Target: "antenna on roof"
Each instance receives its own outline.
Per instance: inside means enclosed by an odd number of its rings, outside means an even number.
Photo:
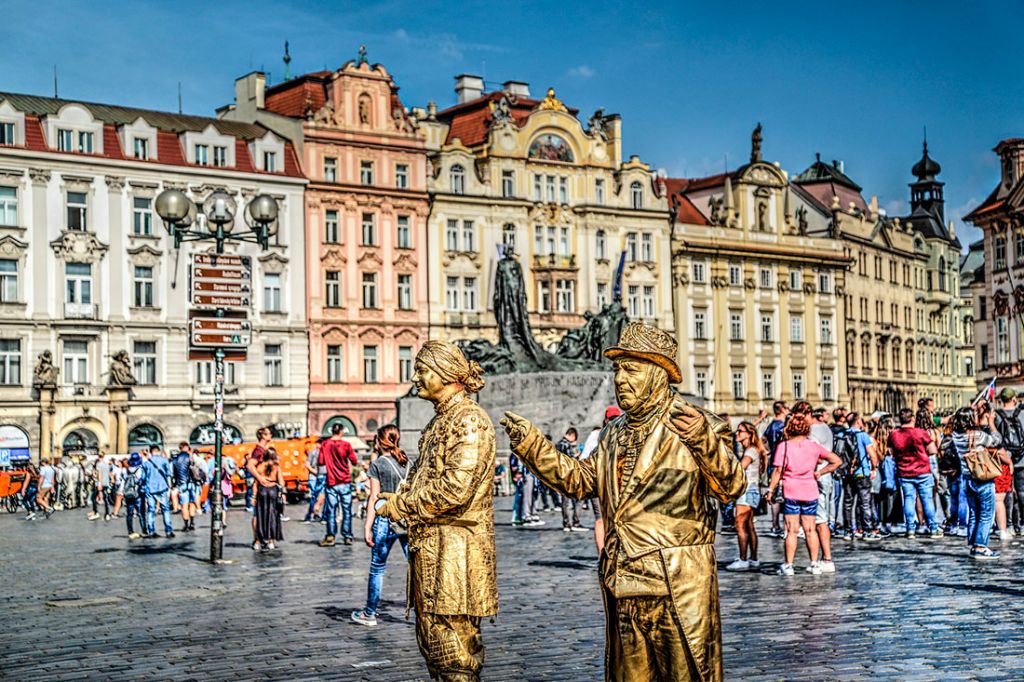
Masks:
[[[285,69],[284,80],[286,81],[290,79],[290,63],[292,59],[289,53],[289,44],[286,39],[284,46],[285,48],[284,52],[283,61],[285,65]]]
[[[181,83],[179,80],[178,85],[178,114],[182,114],[183,110],[182,103],[182,92]]]
[[[54,78],[54,97],[55,99],[59,98],[58,91],[58,81],[57,66],[55,63],[53,68]]]

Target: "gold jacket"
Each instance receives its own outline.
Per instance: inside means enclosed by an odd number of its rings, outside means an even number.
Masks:
[[[460,392],[438,406],[436,414],[426,427],[419,441],[419,457],[412,468],[407,481],[390,501],[393,508],[409,525],[409,555],[411,584],[419,591],[417,606],[427,612],[444,615],[491,616],[498,612],[493,505],[493,478],[496,458],[494,426],[484,410]]]
[[[678,433],[668,417],[672,410],[668,405],[641,447],[632,472],[620,488],[617,481],[617,460],[623,448],[618,441],[627,424],[625,415],[615,419],[602,430],[598,447],[590,459],[581,461],[562,455],[532,426],[514,451],[542,481],[559,492],[580,499],[597,495],[605,521],[606,542],[600,568],[606,601],[625,597],[670,596],[685,639],[703,680],[723,679],[716,558],[713,545],[716,519],[709,495],[726,503],[739,497],[746,488],[745,475],[732,451],[727,422],[701,409],[704,420],[689,433]],[[629,679],[617,658],[616,626],[609,620],[606,631],[606,676],[612,680]],[[606,613],[612,617],[614,604],[606,603]],[[674,392],[671,401],[683,401]]]

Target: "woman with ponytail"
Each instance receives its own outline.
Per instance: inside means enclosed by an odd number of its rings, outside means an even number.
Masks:
[[[352,620],[361,625],[376,626],[376,617],[389,553],[395,542],[399,542],[404,553],[408,556],[408,538],[406,530],[383,516],[377,516],[375,508],[381,493],[394,493],[406,478],[408,467],[408,456],[399,446],[400,430],[393,424],[388,424],[378,429],[373,446],[375,457],[367,472],[370,480],[370,489],[365,522],[365,540],[371,551],[367,600],[364,609],[351,613]]]
[[[786,531],[785,546],[785,561],[777,572],[781,575],[794,576],[793,564],[798,542],[798,532],[802,526],[811,563],[807,571],[815,575],[822,573],[818,560],[819,542],[815,526],[819,493],[818,479],[841,466],[841,458],[809,438],[812,421],[810,406],[800,402],[793,410],[784,428],[785,441],[777,446],[773,463],[774,467],[767,498],[771,503],[776,496],[776,487],[781,483]],[[818,469],[818,462],[826,459],[827,465]],[[806,409],[796,409],[802,405],[807,405]]]

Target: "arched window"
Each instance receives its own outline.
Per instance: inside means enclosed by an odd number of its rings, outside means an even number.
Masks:
[[[946,262],[945,258],[940,256],[938,267],[938,287],[940,291],[946,291]]]
[[[456,164],[451,167],[450,172],[450,187],[453,194],[465,194],[465,170],[462,165]]]
[[[338,415],[329,419],[323,426],[322,433],[325,436],[331,436],[334,424],[340,424],[342,428],[341,435],[346,436],[357,436],[356,427],[353,421],[347,417],[342,415]]]
[[[145,423],[134,426],[128,433],[128,449],[147,448],[153,445],[163,447],[164,443],[164,438],[162,433],[159,428],[151,424]]]
[[[215,444],[215,438],[216,432],[214,423],[207,423],[198,426],[190,432],[189,440],[190,444],[203,446]],[[239,428],[224,422],[221,430],[222,442],[226,444],[236,444],[243,442],[243,436],[242,432]]]
[[[639,209],[643,208],[644,200],[644,193],[642,183],[635,181],[630,185],[632,209]]]
[[[606,250],[607,246],[606,241],[606,234],[603,229],[596,232],[596,258],[600,260],[606,259]]]

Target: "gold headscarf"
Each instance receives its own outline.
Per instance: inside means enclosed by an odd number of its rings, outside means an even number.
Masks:
[[[441,379],[450,384],[455,383],[461,384],[467,392],[477,393],[483,388],[485,383],[482,377],[483,370],[476,361],[467,360],[463,353],[456,345],[445,341],[432,340],[424,343],[417,355],[417,361],[423,363],[437,374]]]

